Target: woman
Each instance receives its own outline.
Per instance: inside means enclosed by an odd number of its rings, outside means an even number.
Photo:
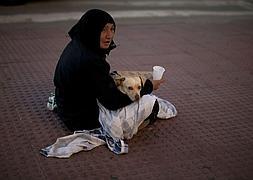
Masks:
[[[92,129],[97,128],[101,126],[101,122],[99,122],[99,108],[104,108],[110,110],[117,110],[133,103],[128,96],[120,92],[117,88],[110,74],[110,66],[106,60],[106,57],[116,46],[113,40],[116,28],[116,25],[113,19],[107,12],[97,9],[93,9],[86,12],[77,23],[72,28],[69,33],[71,40],[64,50],[59,60],[55,70],[54,80],[55,90],[55,95],[57,107],[57,113],[70,130],[75,131],[75,130]],[[153,81],[147,80],[141,92],[141,95],[149,94],[154,90],[158,89],[163,80]]]

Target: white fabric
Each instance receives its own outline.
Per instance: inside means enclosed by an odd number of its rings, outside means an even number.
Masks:
[[[156,98],[155,96],[148,95],[144,95],[140,100],[135,102],[130,105],[115,111],[108,110],[99,103],[100,112],[99,119],[100,123],[105,131],[106,132],[107,132],[109,136],[113,137],[115,139],[128,139],[132,138],[135,133],[136,135],[139,125],[151,114]]]
[[[58,138],[54,144],[45,148],[40,151],[41,153],[42,154],[48,157],[68,158],[69,157],[73,154],[83,150],[87,151],[92,149],[95,147],[102,145],[106,143],[103,139],[97,136],[100,132],[100,128],[90,131],[86,130],[82,131],[78,131],[74,132],[74,134]]]
[[[99,121],[101,125],[101,128],[96,129],[88,131],[89,130],[77,131],[71,135],[59,138],[57,140],[54,144],[43,149],[39,152],[47,157],[54,157],[65,158],[69,157],[74,153],[84,150],[90,150],[100,145],[107,144],[108,148],[115,153],[118,154],[128,153],[128,145],[124,141],[124,139],[130,139],[136,134],[141,123],[151,114],[155,102],[157,99],[159,106],[159,111],[157,117],[162,119],[166,119],[177,116],[176,108],[169,102],[153,95],[144,95],[137,101],[125,107],[115,111],[109,110],[107,109],[98,102],[99,107],[100,111],[99,116]]]

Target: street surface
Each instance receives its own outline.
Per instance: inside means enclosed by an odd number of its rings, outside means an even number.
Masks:
[[[68,180],[91,179],[120,180],[124,179],[185,180],[249,180],[253,179],[253,30],[253,1],[249,0],[166,0],[136,1],[132,0],[124,1],[112,0],[108,1],[74,0],[35,0],[19,6],[0,6],[0,130],[1,134],[0,153],[0,179],[9,180],[23,179],[28,180]],[[46,158],[39,154],[39,150],[53,143],[59,137],[71,134],[54,113],[46,109],[47,98],[54,88],[52,80],[55,66],[62,51],[70,39],[67,33],[85,11],[91,8],[101,8],[112,14],[117,24],[115,41],[118,46],[108,57],[112,70],[137,70],[150,71],[153,65],[163,65],[166,69],[164,77],[166,81],[159,90],[154,92],[157,96],[168,100],[175,105],[178,111],[178,116],[168,120],[159,120],[141,131],[132,139],[128,141],[129,153],[124,155],[115,155],[105,146],[98,147],[88,152],[80,152],[67,159]]]

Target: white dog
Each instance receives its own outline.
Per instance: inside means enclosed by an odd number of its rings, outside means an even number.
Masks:
[[[127,94],[132,101],[135,101],[140,99],[140,92],[142,88],[143,84],[141,77],[137,76],[122,76],[115,71],[111,73],[111,75],[113,78],[115,83],[118,88],[122,93]]]

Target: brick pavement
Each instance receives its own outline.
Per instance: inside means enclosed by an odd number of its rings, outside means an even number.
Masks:
[[[167,70],[165,74],[166,83],[156,94],[161,97],[169,100],[176,105],[179,112],[178,116],[170,120],[159,120],[153,125],[138,133],[134,138],[129,141],[129,153],[124,155],[115,155],[104,146],[99,147],[89,152],[81,152],[68,159],[45,158],[39,154],[39,149],[51,144],[59,137],[70,133],[52,112],[46,110],[46,100],[53,87],[52,81],[54,68],[58,58],[68,39],[66,33],[74,21],[31,24],[27,23],[7,24],[0,26],[0,117],[1,142],[0,147],[0,179],[65,179],[171,179],[175,180],[188,179],[213,180],[238,179],[249,180],[253,178],[253,124],[252,120],[253,112],[253,24],[252,18],[219,18],[182,19],[157,19],[152,22],[135,23],[131,24],[118,20],[118,30],[116,41],[120,46],[110,54],[109,60],[112,65],[112,69],[131,70],[149,70],[154,64],[163,65]]]

